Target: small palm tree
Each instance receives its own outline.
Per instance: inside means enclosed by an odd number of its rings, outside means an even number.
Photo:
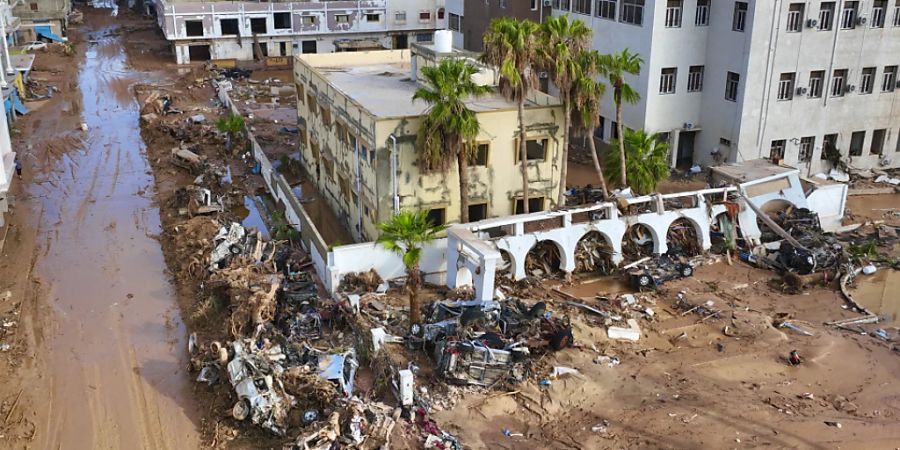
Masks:
[[[417,89],[413,97],[424,101],[430,105],[421,123],[418,148],[420,165],[425,170],[446,170],[453,159],[457,159],[459,175],[460,195],[460,223],[468,223],[468,161],[473,155],[473,149],[477,148],[472,141],[479,135],[480,127],[476,114],[465,105],[466,99],[483,95],[490,92],[490,87],[478,85],[472,81],[472,76],[477,73],[478,69],[462,60],[444,59],[436,66],[429,66],[422,69],[423,78],[427,81],[427,85]]]
[[[655,191],[657,184],[668,176],[669,170],[667,158],[669,145],[662,140],[658,134],[649,134],[642,129],[636,130],[625,129],[624,138],[617,140],[616,144],[624,146],[626,150],[626,158],[624,164],[618,152],[607,152],[606,159],[606,167],[612,182],[620,182],[620,175],[614,168],[626,166],[629,185],[637,194],[648,194]]]
[[[622,52],[609,55],[603,55],[601,59],[601,73],[609,82],[613,90],[616,113],[617,135],[619,137],[620,165],[620,176],[617,178],[622,188],[628,185],[625,160],[626,154],[623,140],[621,138],[623,134],[622,103],[636,104],[640,99],[640,95],[624,79],[626,74],[637,75],[640,71],[643,60],[639,55],[631,53],[626,47]]]
[[[436,238],[437,234],[444,230],[446,226],[437,226],[429,220],[427,211],[401,211],[388,221],[378,224],[378,228],[381,233],[377,242],[387,249],[401,256],[408,275],[407,287],[409,291],[410,325],[421,323],[420,309],[418,295],[422,280],[421,271],[419,265],[422,254],[422,247]]]
[[[539,25],[531,20],[520,20],[504,17],[493,20],[484,35],[484,61],[499,68],[501,92],[508,98],[517,102],[518,108],[520,163],[523,181],[523,212],[529,213],[529,190],[527,169],[526,126],[524,119],[524,105],[530,91],[538,85],[537,72],[534,67],[538,59],[537,49]]]
[[[244,128],[245,124],[244,118],[242,116],[235,114],[229,114],[228,116],[220,118],[216,121],[216,126],[219,131],[226,134],[226,149],[231,150],[235,139],[240,135]]]
[[[593,133],[599,125],[601,99],[605,92],[606,86],[595,79],[599,69],[600,54],[595,51],[587,51],[580,54],[577,62],[578,68],[578,75],[573,85],[572,93],[573,107],[578,113],[574,115],[573,126],[574,131],[578,132],[588,140],[593,163],[599,177],[604,197],[608,197],[608,191],[604,173],[597,154]]]
[[[569,21],[567,16],[562,15],[547,19],[541,26],[540,41],[538,52],[541,64],[549,70],[550,78],[558,89],[563,103],[564,115],[564,124],[562,138],[562,151],[559,192],[557,206],[565,206],[566,181],[569,143],[569,131],[573,106],[572,92],[580,70],[578,63],[579,55],[585,51],[591,39],[592,31],[580,20]]]

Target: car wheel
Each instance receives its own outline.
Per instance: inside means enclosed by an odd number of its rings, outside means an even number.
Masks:
[[[235,419],[239,421],[242,421],[248,418],[250,414],[250,406],[247,400],[241,399],[232,407],[232,414]]]
[[[682,277],[690,277],[693,273],[693,267],[689,265],[684,265],[681,269],[680,274],[681,272]]]
[[[646,274],[644,274],[637,277],[637,283],[638,287],[643,288],[649,287],[652,286],[653,282],[652,277]]]

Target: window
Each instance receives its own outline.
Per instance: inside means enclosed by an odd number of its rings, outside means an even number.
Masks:
[[[823,145],[822,152],[820,156],[820,159],[824,160],[828,159],[829,153],[834,153],[837,149],[837,142],[838,134],[826,134],[823,139]]]
[[[528,161],[542,161],[546,159],[547,149],[550,141],[546,138],[542,139],[532,139],[526,140],[526,155]],[[521,161],[520,156],[520,150],[517,144],[515,153],[516,155],[516,162]]]
[[[426,21],[430,21],[431,20],[431,16],[430,12],[426,11],[419,13],[419,18],[420,22]]]
[[[825,71],[810,71],[809,89],[808,96],[811,98],[820,98],[822,95],[825,73]]]
[[[873,91],[874,79],[876,71],[875,67],[862,68],[859,87],[859,94],[871,94]]]
[[[331,110],[324,105],[321,105],[320,108],[322,120],[323,124],[328,127],[331,127],[332,122],[331,117]]]
[[[605,139],[604,135],[605,127],[605,118],[602,116],[599,117],[599,122],[598,126],[594,131],[594,136],[600,140],[604,140]]]
[[[791,100],[793,97],[794,91],[795,73],[781,73],[779,82],[777,98],[782,101]]]
[[[671,94],[675,93],[676,86],[677,72],[677,68],[663,68],[661,72],[660,82],[660,86],[659,90],[660,94]]]
[[[873,5],[871,16],[871,28],[884,28],[886,10],[887,4],[887,0],[874,0]]]
[[[380,14],[365,14],[366,22],[380,22]]]
[[[898,2],[895,7],[894,9],[893,20],[892,25],[895,27],[900,27],[900,2]]]
[[[263,34],[267,33],[267,26],[265,18],[251,18],[250,20],[251,28],[251,32],[255,34]]]
[[[468,217],[470,222],[476,222],[487,219],[487,203],[481,203],[479,204],[470,204],[468,207]]]
[[[557,9],[567,11],[571,10],[570,9],[570,0],[554,0],[554,8]]]
[[[611,139],[618,139],[619,135],[618,130],[618,123],[614,121],[611,121],[610,131]]]
[[[531,0],[531,7],[530,5],[531,10],[535,11],[538,9],[538,5],[540,0]]]
[[[317,53],[317,40],[305,40],[301,42],[301,52],[304,54],[313,54]]]
[[[457,31],[461,31],[461,17],[458,15],[450,12],[448,22],[448,27],[450,30]]]
[[[710,6],[710,0],[697,0],[697,4],[695,14],[695,26],[708,26],[709,22]]]
[[[38,3],[34,2],[33,2],[31,3],[30,4],[30,10],[33,11],[37,11],[39,10],[39,6]]]
[[[299,83],[295,83],[295,87],[296,95],[298,102],[302,104],[305,104],[305,90],[304,85]]]
[[[831,97],[842,97],[846,91],[846,87],[847,69],[840,69],[838,70],[834,70],[832,78],[831,93]]]
[[[349,203],[350,199],[350,195],[351,191],[349,181],[345,176],[338,174],[338,182],[342,198]]]
[[[287,12],[277,12],[273,14],[274,29],[292,29],[291,18],[291,13]]]
[[[690,92],[701,92],[703,87],[704,73],[704,66],[689,66],[688,82],[687,91]]]
[[[877,155],[881,155],[883,152],[884,143],[885,141],[886,129],[877,129],[873,131],[872,140],[870,146],[870,154]]]
[[[592,0],[574,0],[574,7],[573,12],[587,15],[591,15],[591,6]]]
[[[782,139],[780,140],[774,140],[771,142],[770,155],[770,159],[774,162],[782,160],[784,158],[784,154],[786,142],[786,140]]]
[[[445,18],[445,9],[443,8],[439,8],[437,12],[437,19],[442,20]]]
[[[186,36],[191,37],[202,37],[204,34],[203,25],[202,21],[185,21],[185,28]]]
[[[224,36],[235,36],[239,35],[238,19],[220,19],[220,24],[221,34]]]
[[[643,22],[643,13],[645,0],[622,0],[622,5],[621,9],[620,22],[641,26]]]
[[[668,0],[667,4],[665,20],[665,26],[671,28],[677,28],[681,27],[682,21],[683,0]]]
[[[617,0],[597,0],[595,15],[599,17],[612,20],[616,19]]]
[[[821,31],[827,31],[832,29],[833,25],[835,9],[835,2],[824,2],[820,5],[818,29]]]
[[[334,182],[335,177],[334,172],[334,166],[333,161],[323,157],[322,161],[324,169],[325,174],[330,181]],[[319,148],[317,144],[310,144],[315,146],[315,148]]]
[[[895,90],[897,82],[896,83],[898,66],[886,66],[883,71],[882,88],[882,92],[892,92]]]
[[[433,40],[433,33],[421,33],[416,35],[416,41],[419,43],[425,43],[432,42]]]
[[[508,0],[499,0],[499,5],[501,9],[506,9],[508,6]]]
[[[859,1],[844,1],[843,6],[841,17],[841,29],[851,29],[855,28],[857,19]]]
[[[849,155],[854,156],[858,156],[862,155],[862,150],[864,142],[865,136],[865,131],[858,131],[852,133],[849,151]]]
[[[339,14],[335,15],[335,22],[339,24],[346,24],[350,22],[350,16],[347,14]]]
[[[808,136],[800,139],[798,158],[800,162],[808,162],[812,159],[812,155],[814,147],[815,137],[813,136]]]
[[[444,225],[446,222],[446,208],[436,208],[429,210],[427,217],[430,222],[435,226]]]
[[[315,25],[316,23],[316,17],[314,16],[302,16],[301,19],[301,24],[304,25]]]
[[[792,3],[789,7],[786,29],[787,32],[799,32],[802,30],[804,15],[804,4],[800,3]]]
[[[536,197],[538,198],[530,197],[528,204],[530,213],[542,211],[544,207],[544,197]],[[515,209],[514,214],[523,214],[524,212],[522,199],[517,199],[515,203]]]
[[[738,94],[740,75],[736,73],[732,72],[727,72],[726,86],[725,99],[734,102],[736,102]]]
[[[396,23],[405,23],[406,21],[406,12],[404,11],[399,11],[395,13],[395,17],[394,19]]]
[[[475,154],[471,156],[469,160],[469,164],[473,166],[486,166],[488,163],[489,151],[490,143],[478,143]]]
[[[735,2],[734,6],[733,17],[733,31],[737,31],[742,32],[745,30],[748,5],[746,2]]]
[[[732,143],[729,139],[724,138],[720,138],[719,143],[720,146],[729,147],[731,147]]]

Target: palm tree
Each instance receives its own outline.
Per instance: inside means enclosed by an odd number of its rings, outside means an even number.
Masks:
[[[422,280],[419,264],[422,256],[422,247],[435,239],[437,234],[447,227],[434,225],[428,217],[428,211],[401,211],[388,221],[378,224],[378,228],[381,233],[377,242],[387,249],[401,256],[408,275],[407,287],[409,291],[410,325],[421,323],[418,295]]]
[[[572,91],[580,69],[578,65],[579,55],[584,52],[591,39],[592,31],[580,20],[569,21],[567,16],[563,15],[547,19],[541,26],[540,41],[538,51],[541,64],[548,69],[551,79],[559,91],[563,103],[564,113],[564,124],[562,138],[562,155],[559,192],[557,206],[562,208],[565,204],[566,180],[567,170],[569,139],[569,130],[571,122],[572,103]]]
[[[493,20],[484,35],[484,61],[499,68],[501,92],[509,99],[517,101],[518,107],[520,165],[523,181],[523,212],[529,213],[529,192],[527,168],[526,133],[526,125],[524,119],[524,107],[529,91],[537,86],[538,82],[534,66],[537,60],[537,51],[539,24],[529,20],[520,21],[512,18],[504,17]]]
[[[608,81],[613,89],[614,101],[616,108],[616,116],[617,132],[621,162],[619,181],[621,187],[627,186],[627,181],[625,157],[626,157],[624,143],[622,139],[623,134],[622,103],[636,104],[640,99],[640,94],[624,81],[625,74],[638,75],[643,61],[639,55],[631,53],[627,47],[622,52],[609,55],[603,55],[601,59],[601,72]]]
[[[436,66],[430,66],[422,68],[422,74],[428,85],[417,89],[412,99],[421,99],[430,105],[422,121],[419,135],[419,161],[424,170],[446,170],[451,161],[455,158],[458,164],[460,192],[460,223],[468,223],[468,162],[476,146],[471,141],[477,137],[480,128],[476,114],[467,107],[464,101],[468,98],[489,93],[490,87],[478,85],[471,80],[478,69],[462,60],[444,59]]]
[[[574,116],[573,129],[588,139],[593,163],[599,177],[604,197],[608,197],[608,191],[604,174],[597,153],[593,133],[599,125],[600,107],[602,96],[604,95],[606,86],[602,83],[596,81],[595,77],[599,70],[600,54],[594,50],[580,54],[577,62],[578,68],[578,76],[573,84],[572,95],[573,108],[579,113]]]
[[[626,166],[629,179],[629,185],[637,194],[649,194],[655,190],[658,182],[666,178],[669,173],[667,157],[669,145],[662,140],[658,134],[648,134],[644,129],[634,130],[626,129],[624,133],[624,139],[618,139],[616,144],[625,147],[627,156],[623,164],[618,152],[608,152],[606,156],[606,167],[610,174],[611,181],[621,181],[620,175],[614,168]]]

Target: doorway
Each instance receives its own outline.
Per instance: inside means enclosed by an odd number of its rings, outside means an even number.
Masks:
[[[694,148],[697,131],[681,131],[679,134],[679,138],[676,162],[676,167],[680,169],[686,169],[692,167],[694,160]]]
[[[189,55],[189,59],[191,62],[200,61],[207,61],[211,60],[210,45],[191,45],[188,47]]]

